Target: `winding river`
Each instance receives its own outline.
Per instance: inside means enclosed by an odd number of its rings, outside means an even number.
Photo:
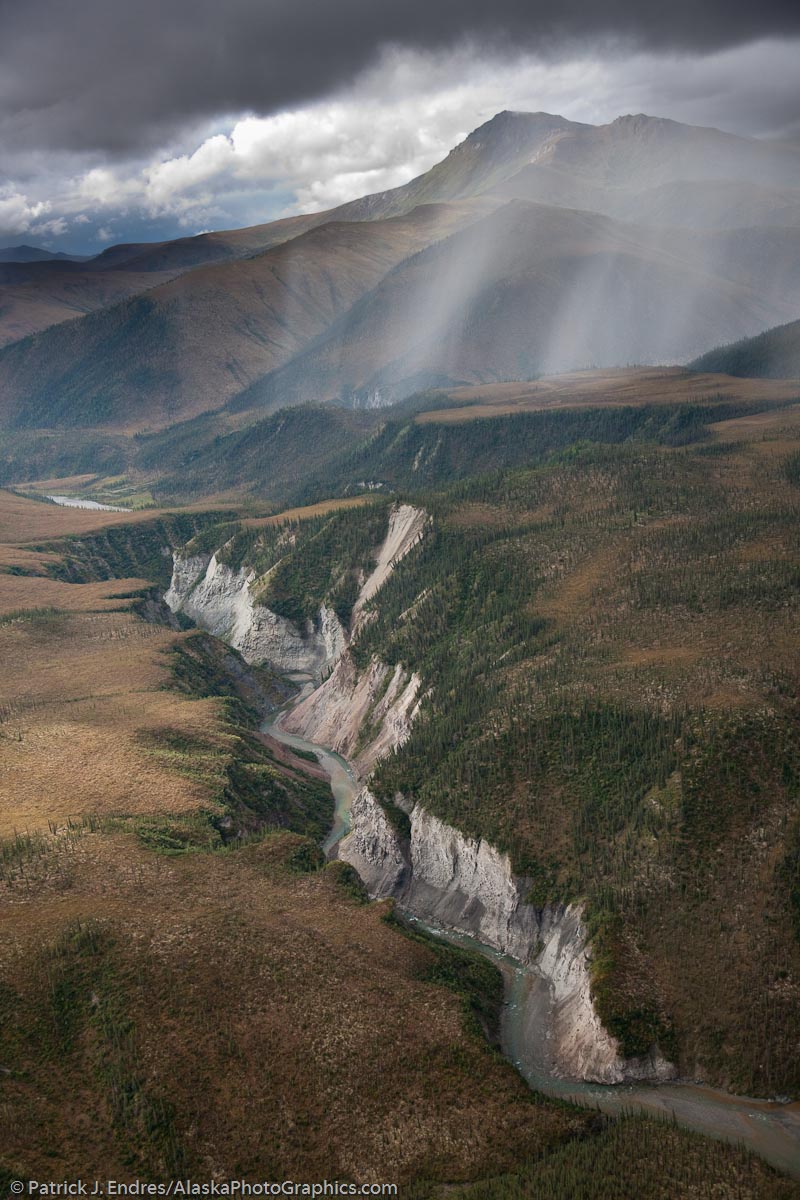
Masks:
[[[60,506],[92,510],[116,512],[131,512],[131,509],[97,502],[90,499],[79,497],[72,497],[60,495],[48,495],[48,499]]]
[[[746,1146],[783,1171],[800,1179],[800,1102],[785,1103],[741,1097],[692,1083],[600,1085],[557,1077],[548,1058],[549,989],[547,983],[533,968],[521,966],[517,961],[470,936],[409,917],[429,934],[482,953],[496,963],[505,980],[505,1000],[501,1028],[502,1049],[532,1088],[549,1095],[614,1114],[639,1110],[661,1118],[672,1119],[691,1130]],[[285,709],[271,716],[262,726],[262,731],[288,746],[314,753],[328,774],[335,801],[334,823],[322,846],[329,857],[350,828],[350,806],[360,786],[347,762],[334,752],[282,730],[281,721]],[[302,696],[312,687],[306,684]]]

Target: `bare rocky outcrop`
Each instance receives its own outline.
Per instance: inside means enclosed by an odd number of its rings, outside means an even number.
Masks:
[[[212,557],[210,554],[185,556],[176,551],[173,554],[173,569],[170,585],[165,595],[165,601],[172,611],[176,611],[183,607],[192,590],[207,570]]]
[[[334,750],[347,759],[361,777],[366,777],[380,758],[399,747],[408,737],[420,703],[419,693],[421,682],[418,675],[405,671],[400,664],[391,667],[376,658],[372,659],[367,668],[359,672],[350,652],[342,655],[330,676],[314,691],[287,714],[283,723],[285,730]]]
[[[365,786],[356,795],[351,808],[351,831],[338,845],[338,857],[353,866],[358,872],[372,897],[396,896],[401,894],[411,870],[410,858],[401,838],[372,792]]]
[[[390,511],[387,535],[379,550],[375,567],[363,584],[353,609],[353,627],[356,631],[363,622],[365,616],[363,612],[364,606],[374,596],[387,580],[395,566],[421,539],[429,519],[425,511],[406,504],[394,506]]]
[[[279,671],[307,673],[318,676],[324,667],[338,659],[347,644],[347,635],[334,611],[323,604],[320,608],[315,621],[307,621],[302,628],[253,600],[251,588],[256,576],[244,567],[236,571],[213,555],[183,557],[178,552],[174,555],[172,581],[164,599],[172,611],[182,611],[199,625],[237,648],[248,663],[268,663]]]
[[[539,909],[525,901],[529,883],[513,874],[508,856],[485,840],[469,838],[418,805],[409,810],[410,837],[405,839],[366,786],[353,803],[351,832],[339,845],[339,857],[355,866],[373,897],[392,896],[407,913],[473,936],[534,970],[548,988],[546,1019],[549,1057],[556,1071],[564,1076],[602,1083],[616,1083],[632,1080],[664,1080],[675,1076],[675,1069],[654,1049],[650,1055],[634,1059],[623,1059],[617,1041],[604,1029],[592,1003],[589,967],[591,952],[579,905],[551,905]],[[528,1036],[544,1036],[541,1008],[537,1003],[537,1029]]]
[[[343,649],[330,676],[284,718],[284,729],[330,748],[348,759],[360,776],[366,777],[381,758],[401,745],[408,737],[420,705],[421,679],[398,664],[391,666],[374,657],[360,673],[351,654]],[[402,503],[390,509],[387,534],[377,554],[375,567],[363,583],[354,606],[351,637],[354,641],[369,616],[364,607],[380,590],[397,564],[422,537],[429,519],[425,511]]]
[[[256,573],[245,565],[235,571],[215,554],[190,555],[174,554],[172,579],[164,599],[173,612],[182,611],[200,626],[234,646],[251,663],[268,663],[279,671],[306,673],[319,678],[322,672],[337,662],[368,616],[363,608],[385,583],[395,566],[421,538],[429,518],[423,510],[407,504],[398,504],[390,509],[386,536],[377,551],[375,567],[362,584],[353,609],[352,634],[347,633],[333,609],[322,603],[313,621],[309,620],[301,627],[253,600],[252,589],[257,580]],[[386,738],[376,750],[378,755],[394,736],[388,731]],[[396,687],[391,700],[397,699]]]

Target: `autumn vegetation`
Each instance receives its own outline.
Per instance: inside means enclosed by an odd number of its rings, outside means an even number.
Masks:
[[[247,665],[219,641],[172,621],[159,603],[173,545],[213,550],[265,573],[264,602],[298,620],[328,597],[347,622],[357,582],[371,564],[390,497],[276,515],[215,507],[119,514],[68,510],[0,492],[1,840],[0,1042],[5,1130],[0,1177],[88,1173],[168,1177],[181,1172],[397,1181],[409,1197],[607,1197],[716,1195],[771,1200],[798,1195],[797,1186],[741,1151],[641,1119],[613,1120],[534,1095],[496,1049],[500,979],[485,961],[405,932],[383,904],[368,904],[355,876],[316,851],[333,805],[318,767],[258,734],[259,713],[290,695],[286,680]],[[596,947],[593,990],[604,1020],[631,1054],[656,1037],[685,1070],[741,1092],[796,1094],[800,917],[797,730],[797,457],[800,443],[782,400],[752,436],[755,404],[737,398],[684,414],[659,404],[636,416],[596,416],[592,440],[548,415],[527,463],[495,457],[513,444],[499,416],[483,473],[471,465],[486,417],[463,424],[452,449],[464,476],[445,485],[433,472],[412,489],[409,459],[396,458],[399,486],[433,518],[425,539],[394,570],[357,645],[360,663],[374,654],[419,670],[430,698],[407,746],[381,766],[374,784],[386,802],[400,789],[465,830],[509,849],[534,901],[583,899]],[[412,423],[427,438],[436,422]]]

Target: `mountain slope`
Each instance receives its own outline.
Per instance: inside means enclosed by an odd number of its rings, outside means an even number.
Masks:
[[[797,227],[800,223],[800,187],[770,187],[745,179],[673,179],[640,189],[635,186],[607,186],[587,177],[536,164],[527,166],[495,189],[501,196],[568,207],[585,208],[617,218],[655,226],[717,231],[760,226]]]
[[[241,261],[205,267],[68,327],[52,329],[0,352],[0,394],[4,399],[0,422],[17,426],[110,424],[128,428],[157,427],[222,405],[227,398],[291,357],[322,332],[398,262],[477,216],[469,206],[425,206],[406,217],[381,222],[329,223],[262,254]]]
[[[501,112],[473,132],[441,162],[406,185],[356,201],[337,210],[337,215],[378,217],[404,212],[409,204],[488,193],[547,204],[591,210],[636,221],[726,229],[761,222],[797,225],[800,182],[800,153],[795,146],[734,136],[716,129],[695,127],[642,114],[623,116],[604,126],[576,123],[548,113]]]
[[[176,271],[92,271],[87,264],[52,260],[27,263],[0,263],[0,347],[14,342],[62,322],[82,316],[140,293],[172,278]]]
[[[597,364],[624,365],[634,362],[677,362],[716,339],[711,330],[757,330],[765,313],[792,314],[796,296],[765,296],[774,285],[766,268],[751,288],[742,281],[757,273],[756,266],[737,267],[735,251],[746,260],[750,246],[746,237],[709,251],[691,234],[654,237],[646,231],[593,214],[514,202],[397,267],[316,345],[258,385],[254,384],[236,401],[237,407],[332,400],[360,404],[386,403],[428,386],[524,378]],[[795,257],[800,256],[800,232],[789,243]]]
[[[627,219],[665,226],[679,226],[701,230],[730,230],[755,227],[796,227],[800,225],[800,188],[771,188],[747,181],[732,180],[680,181],[667,182],[629,196],[620,196],[610,213]]]
[[[334,211],[337,217],[373,219],[399,214],[420,203],[456,199],[492,191],[530,162],[532,157],[545,153],[547,146],[560,135],[592,129],[553,114],[503,111],[472,132],[448,154],[446,158],[406,184],[387,191],[376,193],[344,205]]]
[[[800,319],[768,330],[751,338],[743,339],[736,343],[720,346],[702,355],[689,364],[692,370],[703,371],[721,371],[734,376],[800,379]]]
[[[562,171],[571,171],[609,187],[646,188],[680,179],[691,180],[724,180],[748,178],[773,186],[796,186],[800,180],[800,152],[783,144],[736,136],[713,128],[698,127],[641,114],[621,116],[607,125],[579,127],[552,140],[541,160]]]
[[[55,252],[28,245],[24,244],[16,246],[0,247],[0,263],[19,263],[60,261],[71,262],[80,262],[85,261],[91,256],[70,255],[63,252]]]
[[[5,286],[5,338],[11,340],[75,313],[90,312],[75,324],[0,355],[0,423],[42,427],[95,423],[151,428],[207,410],[256,384],[255,402],[280,405],[296,398],[381,401],[433,382],[526,378],[535,373],[589,365],[683,361],[707,347],[798,316],[800,299],[800,151],[792,144],[768,143],[644,116],[627,116],[597,128],[543,113],[504,113],[475,130],[440,163],[407,185],[320,213],[163,243],[111,247],[83,268],[81,287],[66,297],[43,273],[22,289]],[[507,214],[430,262],[412,262],[362,309],[348,312],[394,268],[433,242],[510,202]],[[147,296],[108,307],[157,283]],[[161,286],[157,271],[181,277]],[[283,377],[273,372],[299,359]]]
[[[228,261],[262,252],[291,239],[329,219],[326,212],[292,217],[240,229],[218,231],[162,242],[111,246],[91,261],[91,268],[97,270],[117,269],[127,271],[169,271],[176,273],[212,263]]]
[[[84,259],[23,247],[0,252],[0,347],[70,318],[98,310],[201,266],[243,258],[276,246],[324,222],[326,213],[295,217],[237,230],[222,231],[158,243],[124,244],[113,246],[93,258]]]

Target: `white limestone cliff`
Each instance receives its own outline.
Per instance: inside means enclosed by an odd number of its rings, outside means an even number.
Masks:
[[[372,599],[388,578],[395,566],[422,538],[429,519],[425,511],[406,504],[394,506],[390,511],[387,535],[378,552],[376,564],[372,572],[362,585],[353,610],[353,630],[357,630],[363,622],[365,615],[363,611],[365,604]]]
[[[351,831],[338,845],[338,857],[355,867],[372,897],[396,896],[401,889],[410,869],[410,863],[400,837],[371,791],[365,786],[356,795],[351,808]]]
[[[248,663],[268,663],[280,671],[305,673],[316,675],[327,665],[337,660],[347,644],[347,636],[334,611],[323,604],[315,621],[307,621],[302,629],[289,620],[254,602],[251,591],[256,574],[243,567],[237,571],[219,561],[216,555],[184,557],[177,553],[173,557],[173,575],[165,600],[171,610],[183,612],[201,626],[239,650]]]
[[[340,654],[332,673],[315,691],[288,713],[284,720],[285,730],[332,749],[346,757],[362,777],[366,777],[379,759],[404,744],[419,709],[421,680],[418,675],[405,671],[400,664],[390,666],[374,657],[363,671],[359,672],[351,655],[346,650]],[[368,616],[365,606],[380,590],[397,564],[423,536],[429,519],[425,511],[403,503],[390,509],[387,534],[377,554],[375,567],[362,585],[353,610],[352,639],[357,637]]]
[[[199,625],[234,646],[251,663],[267,662],[279,671],[307,673],[317,677],[341,658],[351,638],[330,606],[322,603],[314,621],[307,621],[302,628],[253,600],[251,589],[256,580],[256,573],[245,566],[236,571],[219,559],[217,554],[184,556],[176,552],[173,556],[173,574],[164,600],[173,612],[182,611]],[[377,551],[375,567],[363,583],[353,609],[352,637],[368,618],[364,607],[385,583],[395,566],[421,538],[429,518],[424,511],[406,503],[390,508],[386,536]]]
[[[397,748],[408,738],[413,721],[419,709],[421,680],[418,675],[406,672],[399,663],[392,668],[374,657],[366,668],[359,673],[350,653],[342,654],[329,678],[287,714],[282,725],[289,732],[330,748],[348,759],[361,778],[369,775],[378,760]]]
[[[554,1069],[563,1076],[601,1083],[616,1083],[633,1080],[664,1080],[675,1077],[675,1069],[656,1050],[643,1058],[624,1059],[616,1040],[604,1029],[592,1002],[589,967],[591,952],[579,905],[549,905],[539,909],[526,902],[527,882],[513,874],[508,856],[483,839],[471,839],[417,805],[409,812],[410,839],[404,840],[368,788],[363,788],[353,805],[351,833],[339,844],[339,858],[355,866],[373,897],[393,896],[405,912],[473,936],[531,968],[544,981],[549,992],[546,1019],[549,1035],[548,1050]],[[538,1009],[535,1036],[543,1037],[543,1015]]]

